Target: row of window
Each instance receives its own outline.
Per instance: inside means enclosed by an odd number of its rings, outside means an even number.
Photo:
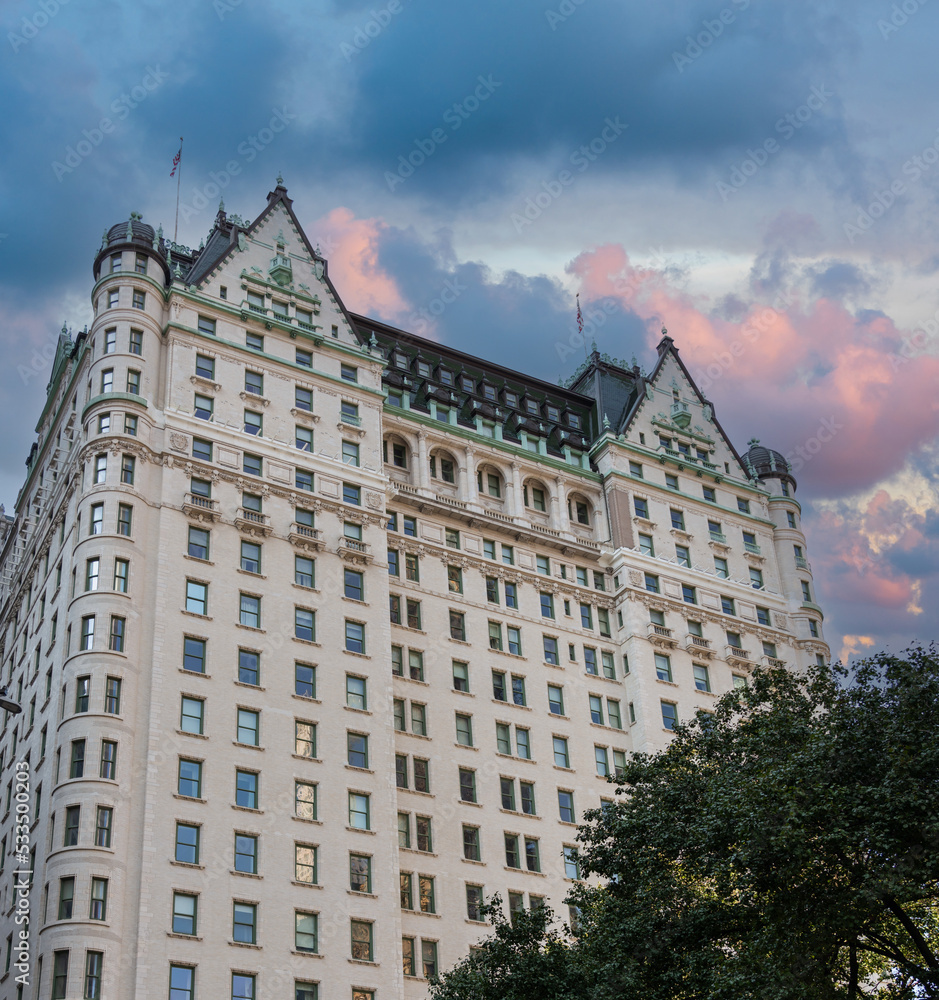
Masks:
[[[131,287],[131,304],[133,308],[143,310],[146,308],[146,290]],[[118,308],[120,301],[120,295],[121,287],[108,289],[106,303],[108,309]],[[96,303],[96,312],[99,307],[100,303],[100,298]]]
[[[516,565],[514,546],[484,538],[482,542],[484,558],[495,561],[499,559],[504,565]],[[401,533],[406,536],[418,537],[418,519],[412,516],[391,512],[386,526],[388,531]],[[569,567],[566,563],[558,563],[559,575],[561,579],[568,579],[582,586],[590,586],[588,569],[580,566]],[[447,527],[445,531],[445,545],[456,550],[461,550],[461,536],[459,530]],[[536,560],[536,570],[540,575],[552,576],[552,564],[549,556],[537,555]],[[606,576],[601,571],[594,570],[592,579],[594,590],[607,591]],[[568,572],[569,568],[574,570],[574,577],[569,577]]]
[[[134,355],[142,356],[143,335],[143,331],[139,329],[130,328],[127,344],[127,352]],[[118,335],[116,327],[105,329],[102,339],[102,354],[107,354],[116,353],[118,349],[117,339]]]
[[[649,520],[649,501],[645,498],[634,495],[634,512],[636,517]],[[671,527],[680,531],[686,531],[683,511],[675,508],[670,508]],[[720,522],[708,519],[709,534],[712,540],[722,543],[726,541]],[[751,532],[743,531],[743,537],[745,548],[755,554],[759,554],[759,548],[756,543],[755,535]],[[787,511],[787,525],[791,528],[797,528],[795,513]],[[749,502],[738,497],[738,509],[749,514]],[[713,489],[704,486],[705,495],[703,499],[716,502]],[[676,480],[674,488],[678,489]]]
[[[119,482],[124,485],[134,485],[136,468],[136,460],[133,455],[124,454],[120,455],[119,475]],[[108,457],[105,452],[94,456],[92,468],[92,485],[100,485],[107,483],[107,475]]]

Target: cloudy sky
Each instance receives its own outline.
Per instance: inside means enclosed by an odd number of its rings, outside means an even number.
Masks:
[[[12,509],[48,379],[50,346],[64,321],[77,330],[90,321],[91,266],[103,229],[136,211],[173,234],[176,192],[170,164],[184,135],[178,240],[194,246],[206,235],[221,193],[227,210],[253,219],[281,172],[307,231],[321,246],[347,306],[552,381],[571,372],[584,353],[572,339],[577,291],[599,350],[648,365],[664,322],[738,447],[754,436],[789,455],[796,467],[817,588],[831,646],[844,655],[936,636],[939,616],[939,402],[939,214],[938,5],[921,0],[452,0],[134,0],[6,0],[0,7],[0,93],[4,94],[0,159],[0,325],[4,432],[0,438],[0,500]]]

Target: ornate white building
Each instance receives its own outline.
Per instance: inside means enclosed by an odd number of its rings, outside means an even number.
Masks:
[[[137,216],[108,230],[94,262],[94,324],[73,339],[63,332],[14,518],[0,522],[0,671],[23,714],[5,718],[0,750],[2,1000],[69,998],[189,1000],[379,1000],[424,997],[427,976],[454,964],[485,931],[478,905],[497,891],[512,909],[547,902],[566,920],[577,821],[614,791],[607,780],[632,752],[665,747],[673,723],[705,709],[761,661],[799,667],[827,655],[793,480],[783,456],[754,444],[743,456],[732,446],[664,332],[650,372],[593,353],[563,389],[346,311],[279,182],[253,224],[220,212],[203,250],[172,245]],[[17,967],[21,943],[14,869],[30,869],[27,979]],[[28,845],[16,839],[18,762],[28,762]]]

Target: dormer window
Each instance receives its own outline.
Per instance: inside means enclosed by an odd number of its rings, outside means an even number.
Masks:
[[[559,422],[560,418],[560,413],[557,407],[548,404],[546,411],[548,420],[555,423]]]
[[[421,361],[417,361],[417,372],[419,376],[426,378],[430,376],[430,366],[427,362]]]
[[[473,393],[475,390],[475,384],[472,378],[465,376],[461,376],[461,382],[462,390],[466,392]]]
[[[483,395],[486,400],[492,401],[496,400],[496,389],[491,385],[484,383],[482,388],[483,390]]]
[[[576,414],[568,414],[568,422],[570,427],[577,430],[581,429],[582,424],[580,416]]]
[[[407,358],[404,354],[398,353],[393,354],[393,360],[396,367],[404,369],[408,368],[407,367]]]
[[[445,369],[441,368],[438,371],[438,379],[443,385],[451,387],[454,385],[454,378],[453,373]]]
[[[537,401],[529,398],[526,402],[526,409],[529,414],[539,415],[540,409]]]
[[[504,394],[504,402],[507,407],[518,408],[519,402],[518,395],[514,392],[506,391]]]

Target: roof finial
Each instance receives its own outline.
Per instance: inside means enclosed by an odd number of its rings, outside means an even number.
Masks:
[[[748,447],[752,448],[758,446],[760,443],[760,439],[753,437],[748,442]]]
[[[607,414],[605,412],[602,424],[604,430],[609,430],[611,425]]]
[[[67,336],[68,334],[67,322],[63,320],[63,325],[61,331],[62,335]]]
[[[666,327],[663,325],[661,329],[661,335],[664,337],[668,336],[668,332]]]
[[[284,180],[282,175],[279,171],[277,178],[276,177],[277,184],[278,186],[283,187],[284,183]]]

